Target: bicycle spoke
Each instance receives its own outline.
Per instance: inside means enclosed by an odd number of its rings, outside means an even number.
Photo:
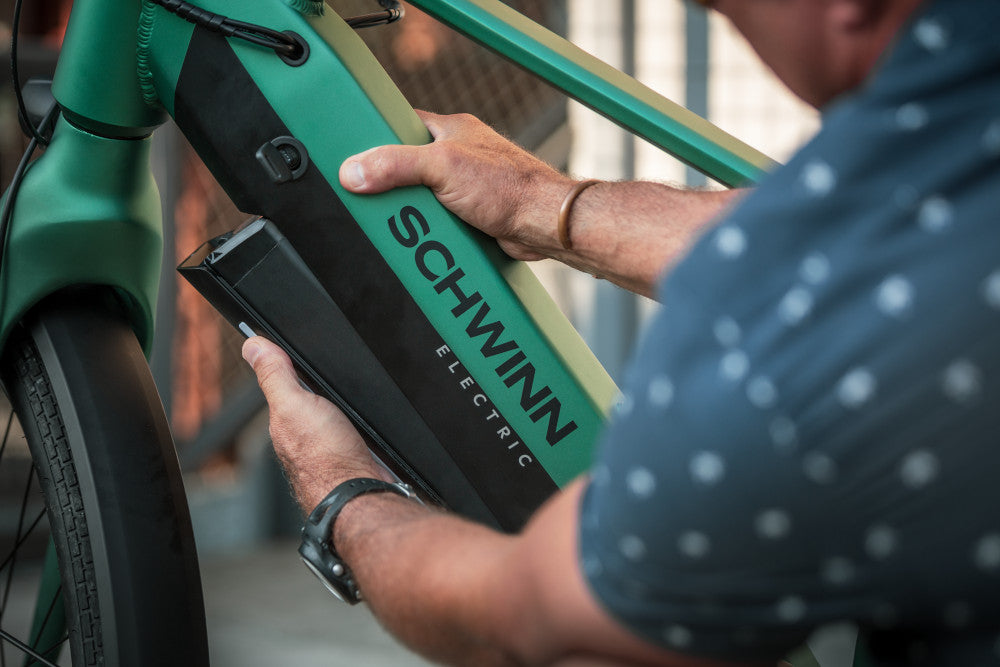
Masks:
[[[0,461],[1,463],[5,452],[13,422],[14,414],[13,408],[11,408],[5,428],[3,440],[0,444]]]
[[[15,543],[20,541],[24,524],[24,518],[32,484],[33,478],[32,470],[30,468],[23,496],[19,514]],[[15,550],[12,555],[10,566],[7,575],[6,585],[2,601],[0,601],[0,621],[1,623],[9,600],[11,588],[16,562],[16,557],[17,551]]]
[[[38,649],[37,645],[40,640],[57,604],[61,598],[62,585],[61,582],[53,595],[43,620],[31,642],[31,648]],[[47,655],[57,646],[62,642],[60,641],[55,644],[44,651],[40,651],[42,655]],[[34,662],[29,662],[28,665],[34,664]]]
[[[43,508],[35,518],[30,526],[15,544],[10,552],[2,562],[0,562],[0,572],[1,574],[8,564],[14,557],[17,551],[27,540],[45,515],[46,512]]]
[[[31,657],[37,662],[48,667],[59,667],[54,663],[49,661],[43,656],[32,649],[26,644],[15,637],[0,627],[0,638],[8,642]]]
[[[61,645],[67,642],[69,638],[69,634],[68,633],[59,640],[52,644],[44,650],[38,652],[43,656],[47,655],[56,648]],[[23,667],[31,667],[37,664],[37,660],[33,659]]]

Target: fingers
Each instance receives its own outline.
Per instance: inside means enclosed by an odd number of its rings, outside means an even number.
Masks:
[[[440,178],[440,170],[435,168],[435,154],[430,145],[424,146],[390,145],[374,148],[349,158],[342,164],[339,172],[340,182],[348,191],[364,194],[370,194],[382,192],[398,187],[423,184],[433,187]]]
[[[243,357],[252,367],[268,403],[272,406],[285,405],[311,395],[299,385],[299,380],[289,358],[279,347],[262,337],[256,336],[245,341],[242,350]]]
[[[425,185],[437,190],[442,184],[442,177],[448,173],[446,156],[440,141],[470,132],[482,123],[468,114],[442,115],[416,110],[418,115],[436,142],[420,146],[398,145],[389,145],[373,148],[348,158],[341,166],[339,173],[341,184],[349,191],[366,194],[379,193],[393,188],[412,185]]]

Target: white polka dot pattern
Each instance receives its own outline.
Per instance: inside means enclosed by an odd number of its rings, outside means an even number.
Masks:
[[[701,558],[707,555],[711,549],[711,542],[708,536],[699,531],[688,531],[680,535],[677,544],[679,552],[685,556],[695,559]]]
[[[780,302],[778,308],[779,317],[788,325],[795,326],[801,323],[809,314],[813,307],[813,298],[809,291],[802,287],[794,287],[786,293]]]
[[[941,196],[934,196],[925,200],[920,206],[917,216],[918,225],[927,232],[938,233],[948,230],[954,224],[954,212],[952,204]]]
[[[647,551],[646,544],[639,536],[629,534],[622,537],[619,542],[619,549],[622,555],[627,559],[631,561],[640,561],[645,558]]]
[[[731,382],[738,382],[742,380],[748,372],[750,364],[747,355],[741,350],[730,350],[723,355],[720,361],[719,372],[722,377]]]
[[[750,403],[756,407],[762,409],[767,409],[773,407],[778,399],[778,391],[771,379],[763,376],[758,376],[753,378],[748,382],[746,392]]]
[[[802,619],[807,614],[807,607],[806,603],[801,597],[794,595],[790,595],[779,600],[776,606],[776,614],[781,621],[788,623],[794,623]]]
[[[815,451],[806,454],[802,460],[803,473],[810,480],[818,484],[825,485],[831,484],[835,482],[837,477],[837,466],[835,461],[827,455],[821,452]]]
[[[984,571],[991,572],[1000,570],[1000,533],[991,533],[984,536],[978,540],[974,547],[973,554],[973,559],[976,567]]]
[[[898,538],[895,530],[889,526],[884,524],[879,524],[870,528],[866,533],[864,543],[865,550],[872,559],[879,560],[883,560],[893,555],[897,549]]]
[[[715,247],[724,258],[729,259],[735,259],[743,254],[747,248],[747,238],[742,229],[735,227],[724,227],[715,233]]]
[[[905,456],[900,467],[900,476],[904,485],[915,490],[922,489],[935,481],[939,474],[940,464],[936,455],[928,450],[920,449]]]
[[[840,402],[844,407],[851,409],[859,409],[869,402],[874,396],[877,388],[877,381],[874,375],[869,369],[861,367],[853,369],[843,377],[837,387],[837,395]]]
[[[664,375],[659,375],[650,380],[647,390],[648,401],[653,408],[660,409],[666,409],[672,404],[674,397],[674,385],[670,378]]]
[[[617,398],[614,405],[616,413],[620,417],[626,417],[631,413],[634,407],[634,398],[627,392],[620,392]]]
[[[992,157],[1000,157],[1000,118],[990,123],[983,135],[982,140],[983,147],[986,153]]]
[[[689,468],[692,479],[698,483],[710,486],[718,484],[723,478],[725,474],[725,461],[718,453],[709,451],[703,451],[695,454],[691,459]]]
[[[900,129],[907,131],[915,131],[920,129],[927,125],[929,119],[927,110],[922,104],[916,103],[908,103],[903,105],[896,111],[895,120]]]
[[[936,53],[943,51],[948,47],[950,37],[947,30],[939,20],[932,18],[924,18],[917,23],[914,28],[914,37],[917,43],[928,51]]]
[[[670,646],[680,649],[687,648],[691,643],[693,635],[689,629],[680,625],[670,625],[664,632],[664,638]]]
[[[609,467],[604,462],[599,462],[591,469],[591,479],[593,484],[600,487],[604,487],[611,483],[611,473]]]
[[[821,571],[821,577],[827,583],[834,586],[843,586],[849,584],[855,579],[856,573],[856,568],[853,562],[847,558],[836,556],[828,559],[822,564]]]
[[[726,259],[735,259],[740,257],[745,251],[747,247],[747,240],[743,231],[736,227],[728,226],[724,226],[717,231],[715,235],[715,246],[719,254]]]
[[[735,346],[740,343],[741,335],[741,330],[739,325],[732,317],[720,317],[715,322],[713,326],[713,334],[720,345],[727,348]]]
[[[957,404],[965,405],[975,402],[982,392],[982,374],[978,367],[967,359],[960,359],[951,363],[945,370],[942,377],[942,389],[946,396]]]
[[[805,282],[811,285],[817,286],[825,282],[829,278],[831,270],[830,262],[827,256],[820,252],[813,252],[806,257],[802,262],[799,269],[799,277]]]
[[[880,312],[888,316],[901,319],[909,314],[912,310],[914,298],[914,288],[911,282],[903,276],[897,274],[889,276],[875,289],[875,303]]]
[[[837,182],[837,177],[835,172],[829,164],[819,160],[813,160],[805,165],[802,172],[801,179],[802,183],[809,194],[816,197],[824,197],[828,195],[835,189]]]
[[[787,511],[779,508],[772,508],[763,511],[756,516],[754,523],[756,533],[762,538],[770,540],[778,540],[786,537],[790,534],[792,524],[791,519]]]
[[[656,489],[656,480],[654,475],[648,468],[642,467],[631,469],[626,477],[626,484],[630,493],[635,497],[641,499],[647,499],[653,495]]]
[[[982,291],[983,298],[990,307],[1000,310],[1000,268],[990,274],[983,282]]]

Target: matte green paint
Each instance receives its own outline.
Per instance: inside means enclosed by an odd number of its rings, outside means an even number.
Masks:
[[[149,168],[150,139],[110,139],[94,136],[60,119],[48,150],[28,169],[16,201],[0,277],[0,341],[6,340],[11,328],[29,308],[44,297],[64,287],[85,284],[107,285],[116,288],[130,311],[137,336],[148,354],[150,348],[162,246],[161,212],[159,194]]]
[[[412,4],[459,31],[543,78],[575,99],[725,185],[736,187],[758,181],[774,164],[769,158],[701,118],[520,14],[498,0],[411,0]]]
[[[108,136],[135,137],[147,135],[166,118],[161,108],[149,106],[143,98],[137,71],[136,35],[140,8],[140,0],[75,0],[53,85],[54,93],[67,115],[86,128]]]

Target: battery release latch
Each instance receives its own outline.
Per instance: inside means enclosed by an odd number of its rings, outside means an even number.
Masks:
[[[277,183],[282,183],[297,179],[305,172],[309,164],[308,154],[304,145],[298,140],[290,136],[280,136],[263,144],[256,152],[256,159],[264,168],[270,178]]]

